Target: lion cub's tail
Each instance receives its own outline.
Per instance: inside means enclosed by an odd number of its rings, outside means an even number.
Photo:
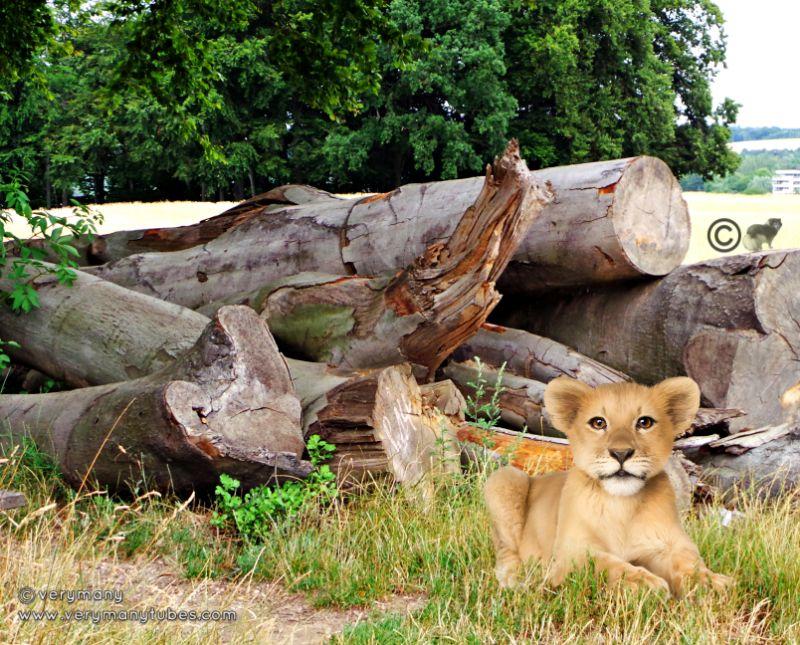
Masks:
[[[484,490],[484,496],[492,524],[492,532],[496,548],[507,549],[516,553],[519,547],[526,518],[527,510],[527,500],[532,478],[524,472],[511,466],[506,466],[495,471],[487,480]]]

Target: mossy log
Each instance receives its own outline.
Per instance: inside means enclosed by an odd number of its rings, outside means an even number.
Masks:
[[[553,338],[642,382],[655,383],[664,378],[684,373],[699,383],[705,403],[720,408],[739,408],[748,416],[730,421],[732,430],[780,424],[784,419],[779,400],[782,393],[800,379],[800,298],[800,251],[791,250],[731,256],[682,267],[664,278],[646,283],[591,289],[530,302],[523,298],[506,297],[494,316],[498,322]]]
[[[304,447],[301,423],[301,406],[293,388],[289,372],[265,324],[247,307],[225,307],[208,323],[191,349],[162,369],[134,380],[49,394],[0,396],[0,415],[12,440],[31,435],[37,445],[55,459],[68,482],[77,487],[86,479],[115,490],[143,482],[159,490],[182,493],[213,488],[222,472],[239,478],[245,486],[308,475],[312,466],[301,459]]]

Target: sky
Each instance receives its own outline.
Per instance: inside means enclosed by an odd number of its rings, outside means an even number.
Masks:
[[[771,126],[800,128],[800,0],[715,0],[725,16],[728,39],[727,69],[722,69],[713,85],[715,103],[727,96],[742,104],[737,122],[741,126]]]

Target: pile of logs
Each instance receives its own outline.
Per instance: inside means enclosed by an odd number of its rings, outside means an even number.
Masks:
[[[0,394],[0,413],[13,440],[27,434],[55,458],[73,486],[92,482],[115,489],[142,484],[181,493],[212,488],[224,471],[250,486],[306,476],[312,469],[305,453],[305,440],[315,433],[337,446],[332,466],[344,483],[379,476],[414,485],[436,469],[456,469],[465,452],[455,438],[507,453],[526,469],[569,467],[569,447],[550,425],[541,397],[546,382],[565,374],[594,385],[632,379],[647,383],[686,373],[701,385],[704,404],[689,435],[677,447],[725,487],[782,473],[774,488],[800,477],[800,445],[793,402],[788,413],[780,404],[781,395],[800,380],[800,251],[753,253],[681,267],[689,243],[690,219],[677,182],[665,163],[649,156],[529,172],[513,141],[483,177],[403,186],[389,193],[346,199],[306,186],[287,185],[255,197],[218,216],[186,227],[118,232],[76,243],[84,263],[70,288],[45,275],[33,280],[42,306],[22,317],[0,308],[0,338],[20,344],[11,356],[30,384],[42,373],[72,388],[49,394]],[[488,383],[483,396],[490,398],[499,382],[500,425],[490,442],[464,419],[465,400],[480,377]]]

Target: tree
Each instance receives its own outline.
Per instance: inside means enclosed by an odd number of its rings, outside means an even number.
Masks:
[[[395,0],[390,4],[389,16],[393,26],[415,44],[413,60],[404,64],[395,43],[382,43],[379,52],[382,85],[379,94],[364,97],[364,109],[340,124],[331,126],[317,120],[314,141],[323,143],[315,156],[302,133],[292,150],[312,155],[311,162],[303,165],[301,175],[315,175],[316,182],[357,189],[385,190],[410,181],[421,181],[430,177],[445,179],[481,173],[485,161],[502,150],[517,104],[506,83],[506,57],[503,36],[509,26],[510,15],[499,0],[477,0],[466,4],[457,0]]]
[[[380,49],[384,83],[379,96],[365,100],[366,109],[325,134],[325,123],[298,133],[294,156],[310,160],[299,175],[337,187],[383,190],[424,177],[449,178],[478,172],[480,161],[496,153],[504,136],[519,136],[524,156],[534,168],[641,154],[661,155],[679,174],[695,171],[706,177],[732,170],[739,160],[728,148],[728,125],[736,118],[736,105],[729,100],[714,109],[708,84],[725,57],[721,12],[710,0],[598,0],[480,1],[465,5],[447,0],[424,2],[393,0],[389,16],[397,29],[421,41],[410,64],[398,67],[390,45]]]
[[[36,53],[52,34],[53,23],[47,0],[15,0],[11,2],[0,3],[0,94],[6,93],[10,85],[18,80],[27,69]]]

